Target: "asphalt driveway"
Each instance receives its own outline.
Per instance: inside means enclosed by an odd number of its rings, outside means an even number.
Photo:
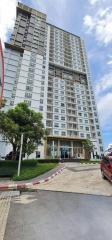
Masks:
[[[41,191],[33,193],[25,193],[18,197],[12,199],[11,203],[5,235],[4,240],[38,240],[88,240],[106,240],[104,239],[112,240],[112,197],[97,196],[71,193],[63,192]]]

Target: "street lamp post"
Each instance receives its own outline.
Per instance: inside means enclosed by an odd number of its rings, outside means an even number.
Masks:
[[[21,163],[22,156],[23,142],[23,132],[21,135],[21,139],[20,150],[19,157],[18,170],[18,177],[20,175]],[[38,125],[36,124],[38,123],[33,123],[34,126]],[[28,138],[27,141],[27,143],[31,140]]]
[[[18,170],[18,177],[20,175],[20,171],[21,165],[22,154],[23,142],[23,132],[21,135],[21,141],[20,150],[19,157]]]

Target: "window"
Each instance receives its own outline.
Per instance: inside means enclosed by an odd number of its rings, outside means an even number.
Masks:
[[[99,144],[102,144],[102,140],[100,138],[99,140]]]
[[[55,93],[58,93],[58,90],[55,90]]]
[[[40,106],[39,109],[41,111],[43,111],[43,106]]]
[[[54,135],[59,135],[59,131],[54,131]]]
[[[55,96],[55,99],[58,99],[58,96]]]
[[[42,80],[41,85],[44,85],[44,81],[43,82]]]
[[[25,104],[26,102],[28,106],[31,106],[31,101],[27,100],[24,100]]]
[[[103,148],[104,147],[100,146],[100,151],[103,152]]]
[[[66,105],[63,103],[61,103],[61,106],[64,107]]]
[[[67,126],[65,124],[61,124],[61,128],[65,128]]]
[[[59,127],[59,123],[54,123],[54,127]]]
[[[89,140],[90,138],[90,134],[87,134],[86,136]]]
[[[63,109],[62,108],[61,113],[65,113],[65,110]]]
[[[56,107],[58,104],[58,102],[55,102]]]
[[[109,164],[109,158],[108,160],[105,156],[105,158],[103,158],[103,161],[105,164]]]
[[[41,87],[41,91],[44,91],[44,87]]]
[[[64,136],[66,135],[66,132],[61,132],[61,135]]]
[[[59,109],[55,108],[55,112],[59,112]]]
[[[43,98],[44,97],[44,93],[42,93],[39,95]]]
[[[27,81],[28,84],[33,84],[33,80],[29,79]]]
[[[82,133],[80,133],[80,137],[84,138],[84,134]]]
[[[36,158],[40,158],[40,152],[38,151],[36,151]]]
[[[88,120],[85,120],[85,123],[88,123]]]
[[[12,106],[14,105],[14,101],[12,99],[10,102],[11,107]]]
[[[62,115],[61,120],[65,121],[65,116],[64,118]]]
[[[40,99],[40,103],[43,104],[43,99]]]
[[[55,114],[54,119],[58,119],[57,120],[60,118],[58,117],[60,116],[56,115]]]
[[[61,97],[61,101],[64,101],[64,97]]]
[[[32,91],[33,87],[29,86],[26,86],[26,90],[28,91]]]
[[[79,122],[82,123],[83,122],[82,119],[79,119]]]
[[[28,98],[32,98],[32,94],[30,93],[25,93],[25,97]]]
[[[96,135],[101,136],[101,133],[99,132],[96,133],[98,134]]]

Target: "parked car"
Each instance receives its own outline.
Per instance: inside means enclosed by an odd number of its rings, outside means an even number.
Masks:
[[[108,179],[111,183],[112,181],[112,152],[108,152],[108,155],[104,155],[103,159],[101,160],[101,164],[100,165],[102,177],[104,179]]]

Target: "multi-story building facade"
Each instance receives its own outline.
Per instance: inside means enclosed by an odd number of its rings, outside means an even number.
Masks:
[[[37,154],[42,158],[47,156],[67,158],[81,156],[79,157],[84,158],[83,139],[90,139],[94,144],[94,151],[93,155],[101,155],[103,152],[102,139],[93,89],[91,83],[91,79],[84,42],[80,37],[52,25],[46,22],[46,15],[22,4],[18,2],[17,11],[17,15],[14,30],[9,43],[5,43],[4,62],[5,60],[5,76],[4,95],[7,101],[6,104],[6,110],[25,100],[33,110],[42,112],[44,125],[48,130],[49,134],[43,146],[39,147]]]
[[[3,92],[4,78],[4,66],[3,53],[1,39],[0,42],[0,108],[1,108],[3,96]]]

